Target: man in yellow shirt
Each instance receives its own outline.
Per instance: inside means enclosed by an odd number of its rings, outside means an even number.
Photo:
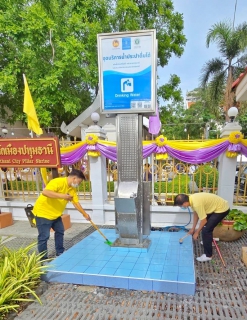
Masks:
[[[208,193],[196,193],[189,196],[185,194],[179,194],[175,197],[174,204],[176,206],[180,206],[180,208],[185,209],[189,207],[193,208],[193,227],[189,230],[189,234],[193,235],[193,239],[197,240],[200,233],[202,230],[202,238],[204,249],[204,254],[200,257],[197,258],[197,261],[203,262],[212,260],[212,252],[213,230],[222,219],[228,214],[230,210],[228,202],[222,198],[214,194]],[[199,219],[200,222],[197,230],[196,228],[197,224]]]
[[[61,255],[64,251],[63,243],[64,235],[64,228],[61,216],[68,202],[71,201],[75,208],[80,211],[86,220],[91,220],[90,216],[86,213],[79,203],[76,189],[85,178],[82,172],[74,169],[67,177],[56,178],[50,181],[37,200],[33,209],[33,213],[35,216],[36,224],[38,231],[38,249],[39,253],[44,253],[43,259],[47,259],[47,242],[50,236],[50,229],[52,228],[55,232],[55,247],[57,256]]]

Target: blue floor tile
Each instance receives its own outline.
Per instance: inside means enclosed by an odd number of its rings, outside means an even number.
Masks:
[[[128,256],[124,258],[123,262],[127,263],[125,262],[131,262],[136,263],[138,258],[139,257]]]
[[[174,281],[175,282],[169,281],[159,281],[153,280],[153,290],[155,291],[169,293],[178,293],[178,283]]]
[[[163,268],[163,272],[174,273],[178,274],[179,267],[176,265],[165,265]]]
[[[112,256],[110,259],[107,259],[111,262],[123,262],[123,261],[125,257],[117,255]]]
[[[133,262],[122,262],[119,267],[119,268],[124,269],[132,270],[135,265],[135,263]]]
[[[89,267],[85,266],[81,266],[77,265],[73,267],[69,270],[71,273],[82,273]]]
[[[129,279],[127,278],[116,277],[112,277],[108,276],[109,277],[105,277],[105,286],[107,287],[118,288],[129,289]]]
[[[129,282],[129,289],[140,290],[145,290],[149,291],[153,290],[153,281],[148,279],[131,279],[130,277]]]
[[[134,267],[135,267],[136,270],[148,270],[148,269],[150,265],[149,263],[145,263],[141,264],[142,263],[136,263]]]
[[[178,274],[175,272],[163,272],[161,278],[161,279],[165,280],[176,281],[178,280]]]
[[[90,266],[83,272],[86,274],[99,274],[103,267],[94,267]]]
[[[130,275],[131,271],[131,269],[123,269],[119,268],[114,274],[116,276],[128,277]]]
[[[112,268],[110,267],[115,268],[119,268],[119,266],[120,266],[122,262],[115,262],[117,261],[114,262],[110,261],[106,263],[105,267],[107,267]]]
[[[88,275],[84,274],[83,277],[83,284],[86,285],[92,285],[101,286],[105,286],[105,277],[96,275]]]
[[[193,295],[195,294],[195,284],[190,284],[178,282],[177,287],[178,287],[177,292],[178,294],[182,294]]]
[[[162,272],[163,268],[163,264],[150,264],[148,270],[149,271],[158,271]]]
[[[194,274],[194,270],[193,267],[185,266],[179,266],[179,271],[178,269],[179,274],[185,274],[183,273],[188,274]]]
[[[147,272],[146,270],[134,270],[134,268],[130,274],[130,277],[139,278],[137,279],[141,278],[145,278],[145,276]]]
[[[147,271],[146,276],[145,274],[145,278],[154,279],[161,279],[162,275],[162,272],[154,271],[149,271],[151,270]]]
[[[148,249],[136,248],[119,248],[107,246],[96,231],[78,243],[51,262],[46,275],[41,277],[47,281],[82,284],[140,290],[152,290],[162,292],[166,292],[184,294],[195,294],[195,276],[193,246],[191,237],[186,238],[181,246],[178,240],[183,236],[184,232],[174,232],[152,231],[149,237],[151,244]],[[113,229],[102,229],[102,233],[106,234],[110,241],[114,242],[118,237]]]
[[[75,273],[57,272],[51,272],[53,271],[49,272],[45,275],[42,276],[42,280],[49,282],[55,282],[68,283],[79,284],[83,284],[83,276],[84,275]]]
[[[115,273],[118,269],[116,268],[104,267],[103,269],[102,267],[102,271],[101,269],[99,274],[104,275],[114,275]]]

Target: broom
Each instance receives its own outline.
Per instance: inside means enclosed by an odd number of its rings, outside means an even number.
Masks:
[[[102,237],[107,241],[103,242],[110,246],[112,245],[112,242],[108,240],[105,236],[94,223],[92,220],[89,220],[92,225],[102,236]],[[81,212],[81,210],[79,210],[79,206],[78,208],[77,203],[74,203],[73,201],[73,203],[79,212]]]
[[[105,243],[110,246],[112,245],[112,242],[107,239],[106,237],[99,229],[94,223],[91,219],[90,222],[95,229],[99,232],[106,241],[103,243]]]

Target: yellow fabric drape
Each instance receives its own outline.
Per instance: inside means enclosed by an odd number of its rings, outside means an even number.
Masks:
[[[166,145],[174,149],[181,150],[193,150],[211,147],[215,146],[229,139],[227,138],[223,138],[225,139],[216,139],[204,141],[187,141],[189,142],[183,141],[184,142],[179,141],[167,140]],[[155,142],[154,140],[151,140],[147,141],[143,141],[143,146],[154,144]]]
[[[84,141],[82,141],[73,145],[65,147],[61,147],[60,149],[60,153],[65,153],[69,152],[74,151],[78,148],[86,144],[86,143],[85,139]]]
[[[168,146],[174,149],[179,150],[190,151],[207,148],[216,146],[219,144],[229,140],[228,138],[224,138],[220,139],[215,139],[203,141],[183,141],[183,142],[175,140],[167,140],[166,144],[163,146]],[[73,151],[86,144],[86,140],[80,142],[70,146],[66,147],[62,147],[61,146],[60,151],[62,154]],[[98,140],[98,143],[104,145],[109,146],[116,147],[116,142],[102,140]],[[144,141],[143,142],[143,146],[147,146],[153,144],[155,144],[155,140],[146,140]],[[247,139],[241,139],[241,144],[247,147]]]

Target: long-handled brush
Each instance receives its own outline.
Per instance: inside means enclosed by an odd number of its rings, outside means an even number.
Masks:
[[[185,236],[179,239],[179,243],[182,244],[184,239],[191,234],[187,233]]]
[[[99,232],[106,241],[104,242],[110,246],[112,245],[112,242],[107,239],[106,237],[99,229],[94,223],[91,219],[90,222],[95,229]]]
[[[102,236],[106,241],[104,242],[110,246],[112,245],[112,242],[108,240],[105,236],[93,222],[92,220],[89,220],[92,225]],[[78,204],[73,202],[74,206],[78,209],[79,212],[81,212],[81,210],[79,206],[77,205]]]

